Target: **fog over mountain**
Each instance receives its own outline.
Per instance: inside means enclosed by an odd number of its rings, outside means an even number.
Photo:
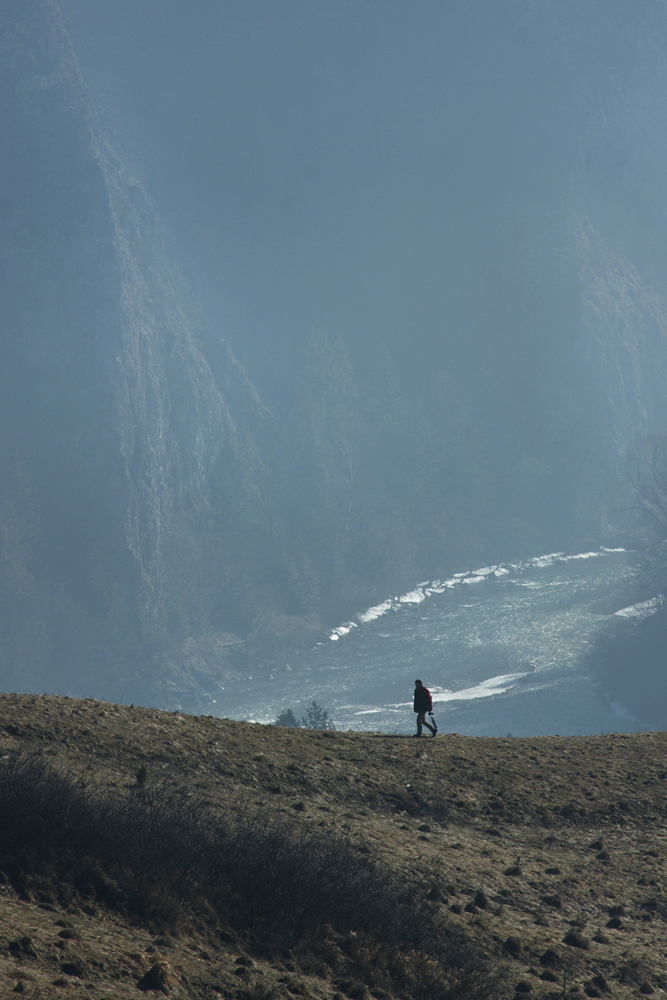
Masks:
[[[608,545],[647,546],[654,557],[632,597],[643,600],[661,591],[665,523],[650,517],[638,481],[660,487],[660,442],[667,431],[667,188],[663,182],[667,144],[667,8],[656,0],[635,6],[615,0],[520,0],[441,3],[184,0],[1,0],[0,5],[0,413],[0,687],[186,705],[291,651],[313,645],[344,619],[423,579],[545,552]],[[667,632],[659,614],[651,626],[653,650]]]

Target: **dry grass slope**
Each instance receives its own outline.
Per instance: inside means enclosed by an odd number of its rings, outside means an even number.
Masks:
[[[287,730],[71,699],[0,695],[0,995],[120,997],[131,996],[230,997],[471,997],[641,996],[667,989],[667,899],[662,891],[667,851],[667,737],[664,733],[565,739],[470,739],[454,736],[418,741],[363,734]]]

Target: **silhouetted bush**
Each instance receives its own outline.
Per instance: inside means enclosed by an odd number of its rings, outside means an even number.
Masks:
[[[335,728],[333,724],[329,719],[328,712],[322,708],[313,700],[312,704],[306,709],[306,715],[302,717],[301,724],[304,728],[315,730],[332,730]]]
[[[409,978],[413,995],[427,997],[494,996],[488,977],[462,933],[436,920],[437,908],[427,900],[423,888],[400,881],[389,869],[355,850],[348,832],[331,829],[320,835],[268,813],[241,808],[220,819],[187,792],[165,786],[136,786],[125,796],[47,767],[39,758],[16,755],[0,768],[0,867],[18,891],[68,902],[75,896],[93,899],[153,924],[174,924],[188,912],[207,913],[215,924],[286,947],[334,934],[351,961],[363,966],[383,951],[387,977]]]
[[[298,728],[300,724],[291,708],[286,708],[278,716],[275,722],[275,726],[283,727]]]

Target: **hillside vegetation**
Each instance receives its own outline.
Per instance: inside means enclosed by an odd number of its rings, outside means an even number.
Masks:
[[[78,990],[96,999],[140,995],[141,990],[185,997],[488,997],[585,995],[622,997],[667,987],[667,902],[663,893],[667,795],[664,734],[528,739],[474,739],[451,735],[432,741],[364,734],[291,730],[71,699],[6,695],[0,697],[0,992],[47,998]]]

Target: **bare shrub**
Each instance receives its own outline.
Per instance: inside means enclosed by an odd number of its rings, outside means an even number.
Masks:
[[[291,708],[285,708],[278,716],[274,724],[275,725],[281,727],[294,728],[298,728],[300,724]]]
[[[349,831],[332,828],[318,835],[268,811],[237,808],[221,819],[185,791],[164,785],[140,786],[123,796],[47,767],[39,757],[16,754],[0,770],[0,866],[18,891],[50,894],[64,901],[78,894],[155,925],[174,926],[187,913],[207,914],[213,924],[279,947],[309,947],[333,937],[351,970],[384,969],[386,977],[409,985],[411,995],[424,998],[493,997],[495,992],[484,966],[462,933],[437,917],[438,907],[426,898],[426,889],[398,879],[387,867],[354,850]]]

